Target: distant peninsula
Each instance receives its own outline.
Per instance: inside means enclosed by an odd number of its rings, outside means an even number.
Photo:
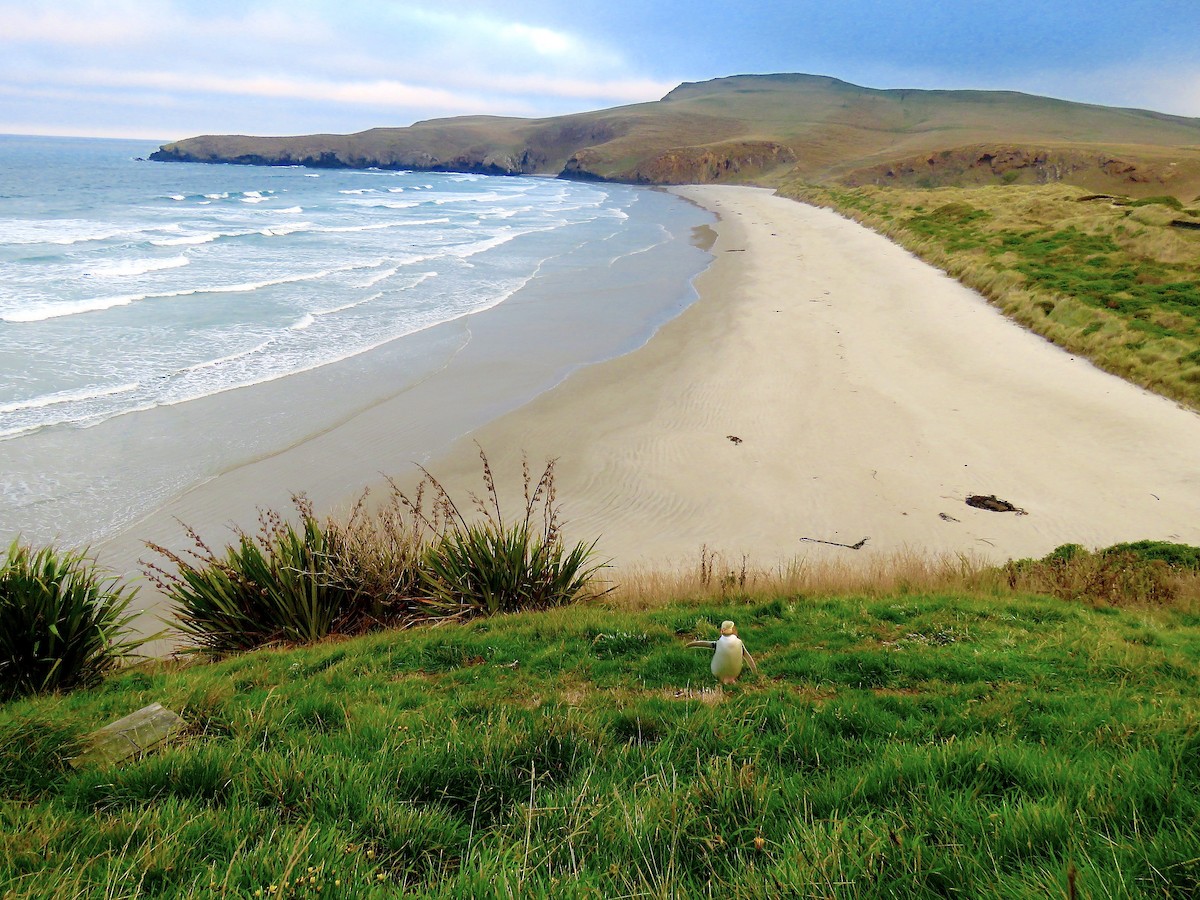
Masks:
[[[494,175],[546,175],[572,179],[645,184],[747,183],[774,186],[786,176],[821,183],[897,185],[920,187],[998,183],[1066,183],[1133,196],[1171,194],[1189,200],[1200,191],[1200,119],[1072,102],[1014,92],[871,89],[820,75],[738,75],[679,86],[658,101],[541,119],[471,116],[423,121],[407,127],[371,129],[357,134],[280,137],[201,136],[166,144],[152,154],[151,160],[252,165],[466,172]]]

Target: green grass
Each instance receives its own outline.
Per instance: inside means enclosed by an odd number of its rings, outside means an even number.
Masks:
[[[934,190],[816,187],[793,181],[784,194],[834,208],[882,232],[989,298],[1021,324],[1112,372],[1200,410],[1200,236],[1171,227],[1181,205],[1171,197],[1154,197],[1132,202],[1085,195],[1081,189],[1063,186],[1037,187],[946,188]]]
[[[685,600],[638,612],[592,604],[365,636],[296,650],[262,650],[208,665],[153,664],[115,674],[92,691],[11,702],[0,708],[0,881],[10,897],[385,897],[405,892],[424,897],[1065,897],[1072,870],[1080,897],[1194,897],[1200,887],[1200,698],[1200,618],[1183,610],[1093,608],[1046,598],[999,594],[994,596],[928,595]],[[190,728],[163,750],[105,769],[64,765],[89,731],[155,700],[182,713]],[[683,645],[733,618],[762,671],[721,692],[711,683],[706,655]]]

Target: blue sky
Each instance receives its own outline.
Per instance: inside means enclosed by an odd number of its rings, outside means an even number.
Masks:
[[[313,0],[0,0],[0,133],[84,135],[172,139],[203,133],[287,134],[350,131],[468,113],[527,116],[552,115],[657,99],[678,83],[741,73],[794,72],[829,75],[869,87],[962,88],[1009,90],[1200,117],[1200,0],[1050,0],[989,2],[950,0],[746,0],[742,3],[701,0],[574,0],[373,2]]]

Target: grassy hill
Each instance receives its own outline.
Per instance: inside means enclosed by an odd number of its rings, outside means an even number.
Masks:
[[[680,85],[659,101],[546,119],[463,117],[420,122],[406,128],[378,128],[356,134],[295,137],[202,136],[165,145],[151,157],[160,160],[475,171],[493,174],[550,174],[576,178],[659,184],[737,181],[775,185],[785,176],[820,182],[940,185],[968,181],[1041,183],[1059,181],[1136,196],[1167,193],[1189,202],[1200,192],[1200,119],[1069,102],[1011,92],[882,90],[860,87],[827,76],[755,74]]]
[[[117,674],[97,689],[0,705],[0,881],[6,898],[111,897],[584,897],[1056,897],[1191,898],[1200,890],[1200,747],[1200,617],[1183,609],[1098,607],[1009,592],[744,596],[735,588],[724,596],[684,598],[646,610],[595,604],[248,654],[210,665],[157,664]],[[115,765],[66,766],[89,731],[156,700],[183,714],[188,728],[158,751]],[[722,619],[733,618],[761,668],[731,688],[715,689],[705,652],[683,647],[692,637],[711,637]]]

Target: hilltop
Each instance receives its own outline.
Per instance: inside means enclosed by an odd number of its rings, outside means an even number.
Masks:
[[[164,145],[151,156],[153,160],[253,164],[552,175],[568,178],[648,184],[735,182],[775,185],[786,176],[818,183],[893,184],[928,187],[963,184],[1068,182],[1093,190],[1143,196],[1168,193],[1190,202],[1200,191],[1200,120],[1144,110],[1105,107],[1006,91],[882,90],[858,86],[830,77],[796,74],[734,76],[679,86],[658,101],[542,119],[471,116],[423,121],[404,128],[376,128],[354,134],[283,137],[201,136]]]

